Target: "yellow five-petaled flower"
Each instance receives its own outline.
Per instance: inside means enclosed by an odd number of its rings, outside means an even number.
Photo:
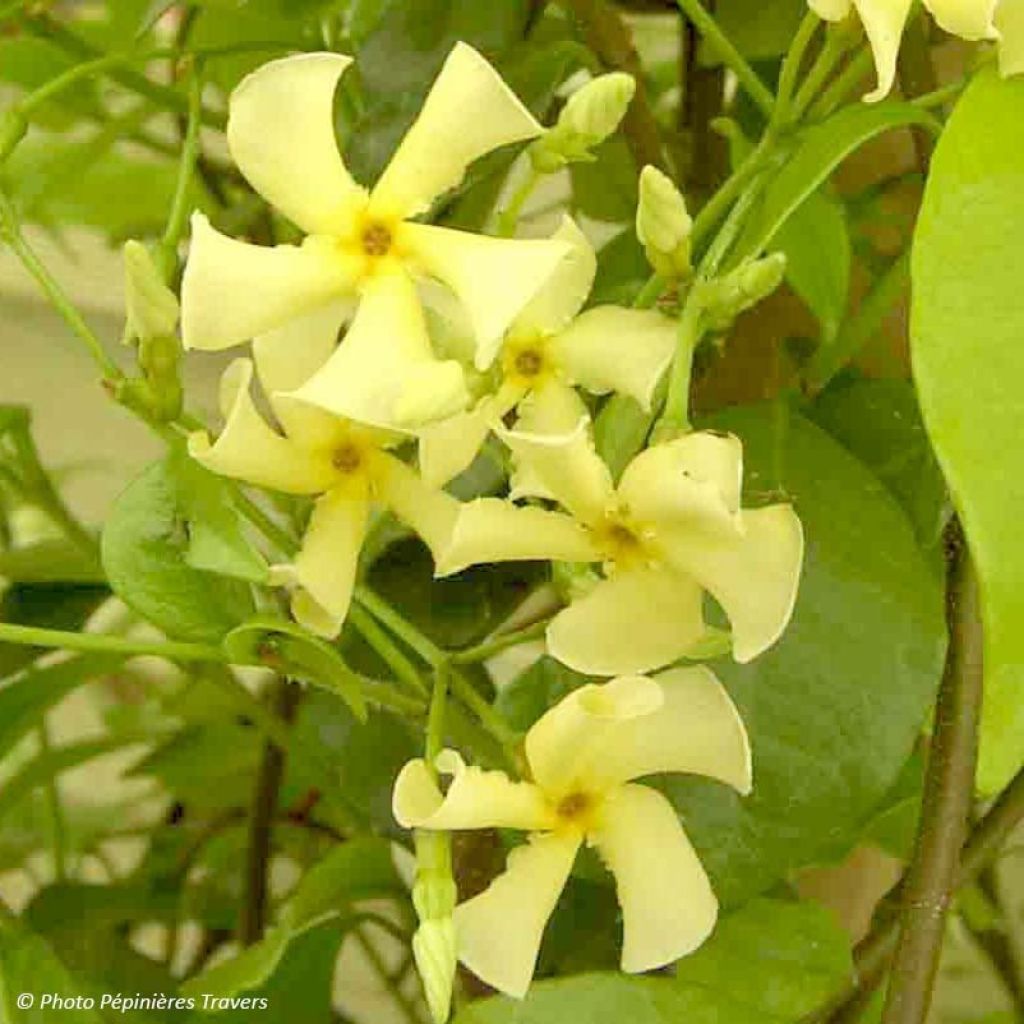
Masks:
[[[533,975],[542,934],[583,842],[593,846],[613,875],[623,915],[622,968],[631,973],[659,968],[689,953],[706,939],[717,918],[717,901],[702,866],[669,801],[658,791],[631,781],[653,773],[686,772],[718,780],[745,794],[751,788],[751,758],[746,732],[734,704],[714,675],[704,667],[670,670],[655,679],[630,675],[577,689],[537,721],[524,740],[532,781],[513,782],[504,773],[469,767],[451,750],[439,755],[437,769],[454,777],[443,796],[422,759],[407,763],[394,789],[394,815],[404,827],[437,830],[508,828],[529,831],[529,842],[511,851],[506,870],[481,894],[456,907],[454,918],[459,958],[482,979],[504,993],[522,998]]]
[[[434,356],[415,282],[421,277],[436,279],[451,289],[466,309],[474,331],[477,366],[485,369],[496,356],[505,329],[568,252],[560,241],[491,238],[413,220],[444,193],[459,184],[470,162],[497,147],[536,136],[543,130],[488,63],[472,48],[459,42],[448,57],[417,118],[371,191],[357,184],[343,164],[335,137],[333,103],[336,86],[352,58],[334,53],[307,53],[270,62],[246,78],[231,96],[227,138],[234,161],[253,187],[308,235],[301,245],[254,246],[219,234],[200,213],[194,216],[191,249],[182,287],[182,332],[186,348],[223,349],[262,335],[303,316],[324,313],[335,334],[355,301],[354,319],[342,345],[300,391],[300,397],[335,414],[375,426],[406,430],[464,407],[468,396],[460,364]]]

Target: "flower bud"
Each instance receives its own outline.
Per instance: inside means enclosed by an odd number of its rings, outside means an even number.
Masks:
[[[779,287],[785,275],[786,259],[784,253],[775,253],[763,258],[745,263],[724,277],[708,283],[705,287],[703,303],[706,324],[713,330],[724,330],[742,313],[765,299]]]
[[[651,164],[641,171],[639,186],[639,200],[636,217],[636,233],[645,250],[648,261],[657,273],[667,278],[688,277],[692,271],[690,256],[690,238],[692,223],[684,198],[670,178]]]
[[[412,893],[414,907],[421,923],[413,938],[413,952],[431,1014],[436,1024],[443,1024],[448,1019],[457,964],[454,923],[452,916],[457,899],[457,891],[452,872],[450,836],[444,833],[420,830],[415,833],[417,871]]]
[[[623,72],[612,72],[592,79],[571,95],[562,110],[557,123],[530,147],[529,154],[534,167],[539,173],[552,173],[568,163],[594,160],[591,150],[605,140],[615,131],[625,114],[635,92],[636,84],[633,77]]]
[[[156,337],[173,335],[178,321],[179,309],[177,297],[166,285],[148,249],[136,240],[129,240],[124,247],[126,319],[125,338],[144,340]]]
[[[28,129],[28,119],[16,108],[9,108],[0,119],[0,164],[4,163],[26,134]]]
[[[423,921],[412,938],[412,949],[416,965],[422,981],[425,996],[433,1021],[437,1024],[445,1024],[449,1017],[457,963],[456,943],[454,921],[449,918]]]

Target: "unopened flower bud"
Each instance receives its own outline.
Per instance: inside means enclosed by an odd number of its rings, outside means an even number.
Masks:
[[[420,830],[415,833],[417,868],[412,894],[413,902],[420,924],[413,938],[413,952],[431,1014],[436,1024],[445,1024],[449,1015],[457,962],[454,924],[452,916],[457,900],[457,890],[452,874],[450,836],[444,833]]]
[[[455,929],[452,917],[442,919],[433,919],[422,922],[412,939],[412,948],[416,965],[421,978],[428,1007],[435,1024],[444,1024],[449,1019],[457,962]]]
[[[16,108],[9,108],[0,119],[0,164],[4,163],[26,134],[28,129],[28,119]]]
[[[144,340],[156,337],[173,335],[178,321],[179,309],[177,297],[167,286],[148,249],[136,240],[129,240],[124,247],[126,319],[125,338]]]
[[[623,72],[612,72],[592,79],[571,95],[563,108],[556,124],[531,146],[529,152],[534,168],[541,173],[551,173],[569,163],[590,161],[594,159],[591,151],[614,132],[623,118],[635,92],[636,84],[633,77]]]
[[[724,277],[706,284],[703,304],[706,324],[713,330],[724,330],[742,313],[756,305],[775,291],[783,281],[786,267],[786,259],[784,253],[775,253],[760,259],[745,263]]]
[[[670,178],[651,164],[643,168],[639,184],[639,200],[636,217],[636,233],[645,250],[648,261],[657,273],[668,278],[689,276],[692,271],[690,241],[692,222],[684,198]]]

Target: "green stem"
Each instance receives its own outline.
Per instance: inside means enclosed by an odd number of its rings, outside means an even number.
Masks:
[[[679,7],[718,55],[735,74],[741,85],[766,117],[771,117],[775,106],[775,99],[771,92],[710,14],[705,9],[698,0],[676,0]]]
[[[957,99],[968,83],[970,79],[965,77],[933,90],[912,98],[909,102],[914,106],[927,110],[943,106],[949,102]]]
[[[791,119],[795,121],[803,117],[808,108],[820,92],[850,47],[850,34],[844,26],[829,26],[826,31],[825,42],[792,101],[791,108]]]
[[[203,643],[164,641],[147,641],[103,634],[81,633],[0,622],[0,642],[4,642],[86,652],[121,654],[128,656],[152,656],[178,662],[213,662],[229,664],[230,658],[220,647]]]
[[[514,631],[499,635],[481,643],[454,653],[450,660],[455,664],[470,664],[484,661],[510,647],[537,639],[544,635],[550,620],[546,618]]]
[[[189,82],[189,104],[186,133],[183,140],[177,180],[171,208],[166,227],[159,246],[159,260],[166,282],[171,285],[178,271],[178,249],[185,230],[189,213],[190,190],[195,173],[199,150],[201,120],[202,72],[201,62],[194,61]]]
[[[803,18],[783,61],[776,93],[776,97],[770,124],[777,128],[782,127],[790,117],[793,96],[799,74],[808,48],[821,22],[819,18],[813,11],[809,11]]]
[[[692,429],[689,416],[689,403],[693,357],[703,333],[702,317],[704,312],[700,297],[701,289],[698,281],[689,293],[678,324],[676,350],[671,369],[667,394],[663,413],[653,432],[652,443],[668,440]]]
[[[291,559],[300,551],[300,543],[281,527],[244,493],[242,489],[236,486],[233,491],[233,496],[236,507],[278,550],[284,557]]]
[[[71,301],[22,235],[15,211],[8,197],[0,190],[0,239],[9,246],[35,280],[70,329],[85,345],[106,381],[116,382],[123,378],[121,370],[107,353],[99,339],[83,319]]]
[[[415,692],[424,695],[430,692],[420,672],[384,631],[373,616],[358,604],[354,603],[350,606],[348,618],[354,628],[373,649],[387,664],[397,678]]]
[[[59,788],[59,782],[56,774],[50,774],[45,787],[51,822],[51,833],[55,878],[58,883],[66,881],[68,876],[67,867],[67,855],[66,830]],[[46,758],[52,751],[48,722],[44,714],[37,730],[40,753]]]
[[[430,771],[434,772],[434,763],[444,746],[444,722],[450,672],[448,665],[441,665],[435,670],[433,688],[428,716],[425,749],[425,760]]]
[[[874,65],[872,53],[869,49],[862,49],[851,60],[847,66],[820,95],[809,111],[810,120],[815,121],[820,120],[829,115],[860,87],[863,80],[871,72]]]
[[[512,237],[515,233],[524,205],[540,181],[542,176],[531,164],[527,176],[512,193],[508,203],[498,216],[497,225],[497,234],[501,237]]]
[[[667,282],[665,278],[655,273],[651,276],[638,293],[633,302],[633,308],[640,309],[647,309],[653,307],[665,289]]]

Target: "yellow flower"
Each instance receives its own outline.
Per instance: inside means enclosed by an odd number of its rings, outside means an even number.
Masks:
[[[319,496],[294,563],[274,568],[275,582],[293,587],[292,610],[297,622],[324,636],[336,636],[346,616],[355,579],[358,560],[372,505],[386,506],[413,529],[436,551],[446,542],[458,506],[454,499],[425,485],[414,471],[386,450],[406,438],[326,413],[285,393],[300,386],[330,355],[334,341],[315,322],[338,315],[332,308],[295,321],[260,338],[253,348],[258,375],[283,432],[273,429],[257,409],[250,393],[254,366],[249,359],[237,359],[226,369],[221,382],[221,405],[226,423],[213,444],[203,431],[189,437],[189,453],[208,468],[223,475],[289,494]]]
[[[528,432],[535,429],[534,408],[564,408],[570,430],[585,410],[572,388],[577,385],[596,395],[614,391],[632,396],[647,410],[656,386],[671,359],[675,342],[676,323],[655,310],[636,310],[603,304],[581,313],[596,274],[596,257],[591,245],[570,217],[565,217],[554,237],[570,246],[570,253],[514,321],[505,336],[499,362],[501,382],[495,394],[484,397],[473,408],[419,430],[421,470],[428,481],[440,486],[469,466],[490,431],[512,409],[519,408],[519,428]]]
[[[497,498],[482,498],[461,507],[448,544],[438,559],[438,574],[448,574],[477,563],[527,558],[604,563],[605,578],[553,619],[546,633],[550,653],[565,664],[589,675],[613,675],[654,670],[684,657],[704,635],[703,592],[708,590],[731,620],[734,658],[743,663],[754,658],[777,640],[792,614],[804,548],[800,522],[790,505],[779,504],[753,510],[741,510],[742,450],[738,438],[701,431],[649,448],[626,467],[618,487],[594,448],[585,420],[570,434],[504,432],[504,438],[544,495],[554,497],[570,514],[533,507],[518,507]]]
[[[1000,63],[1003,74],[1008,75],[1024,71],[1024,4],[1019,0],[925,0],[925,6],[944,30],[968,40],[996,39],[1000,45]],[[890,92],[895,78],[898,53],[902,34],[912,8],[912,0],[808,0],[810,7],[822,18],[831,21],[840,21],[856,11],[862,22],[873,52],[878,76],[878,87],[865,98],[870,102],[882,99]]]
[[[323,309],[342,296],[360,297],[347,341],[302,388],[300,397],[331,412],[377,426],[403,428],[461,409],[467,399],[461,367],[453,361],[438,361],[431,348],[412,278],[425,276],[444,282],[465,306],[474,329],[478,366],[488,366],[510,321],[553,271],[566,249],[555,241],[490,238],[414,221],[438,196],[459,184],[470,162],[497,147],[536,136],[543,130],[492,68],[472,47],[459,43],[451,51],[420,112],[375,186],[368,191],[356,183],[344,166],[336,144],[332,110],[336,85],[352,59],[335,53],[307,53],[267,63],[244,80],[231,96],[227,140],[233,159],[255,190],[307,233],[302,245],[255,246],[220,235],[200,213],[193,217],[192,246],[182,288],[183,339],[187,348],[224,349],[281,327],[294,318]]]
[[[454,915],[459,958],[486,983],[509,995],[522,998],[530,984],[543,932],[583,841],[594,847],[614,876],[623,919],[622,969],[631,973],[662,967],[696,949],[714,928],[718,905],[705,873],[668,800],[657,791],[631,781],[653,773],[686,772],[716,779],[745,794],[751,790],[751,761],[747,735],[736,708],[715,676],[704,667],[671,670],[653,679],[633,675],[579,688],[549,711],[526,734],[525,751],[533,781],[516,783],[500,772],[467,767],[452,750],[441,753],[436,767],[454,777],[443,797],[422,759],[407,763],[396,782],[393,803],[395,817],[404,827],[441,830],[508,828],[530,831],[529,843],[511,851],[506,870],[483,893],[458,906]]]

